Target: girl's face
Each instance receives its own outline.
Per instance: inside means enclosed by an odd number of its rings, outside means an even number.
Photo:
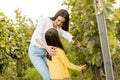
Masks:
[[[54,22],[53,23],[54,28],[55,27],[59,27],[62,26],[65,21],[65,18],[61,16],[58,16]]]

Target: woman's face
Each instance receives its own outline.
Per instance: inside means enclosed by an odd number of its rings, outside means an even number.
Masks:
[[[61,16],[58,16],[54,22],[53,23],[54,28],[55,27],[59,27],[62,26],[65,21],[65,18]]]

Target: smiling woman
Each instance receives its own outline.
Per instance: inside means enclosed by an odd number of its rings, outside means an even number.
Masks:
[[[23,14],[28,16],[34,19],[39,17],[40,16],[54,16],[52,15],[56,12],[55,11],[61,8],[65,8],[64,7],[60,5],[63,3],[63,0],[28,0],[30,1],[26,0],[11,0],[13,1],[7,0],[0,0],[0,10],[2,11],[8,16],[13,18],[14,17],[14,13],[15,9],[19,8],[22,12]]]

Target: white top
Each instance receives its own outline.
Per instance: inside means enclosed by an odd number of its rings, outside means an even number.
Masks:
[[[46,45],[45,37],[45,33],[48,29],[53,28],[53,24],[51,19],[47,17],[48,18],[42,18],[38,20],[38,23],[36,28],[34,32],[31,40],[31,44],[36,46],[39,47],[44,48],[35,40],[38,38],[40,38]],[[70,42],[71,42],[73,37],[68,31],[64,31],[61,27],[58,27],[57,30],[59,33],[60,34]]]

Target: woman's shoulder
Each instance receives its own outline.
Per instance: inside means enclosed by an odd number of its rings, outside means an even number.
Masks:
[[[49,21],[51,19],[48,17],[41,17],[37,18],[37,21]]]
[[[37,19],[39,20],[49,20],[49,17],[41,17],[39,18]]]
[[[38,18],[38,23],[40,23],[44,24],[49,23],[50,20],[49,17],[42,17]]]

